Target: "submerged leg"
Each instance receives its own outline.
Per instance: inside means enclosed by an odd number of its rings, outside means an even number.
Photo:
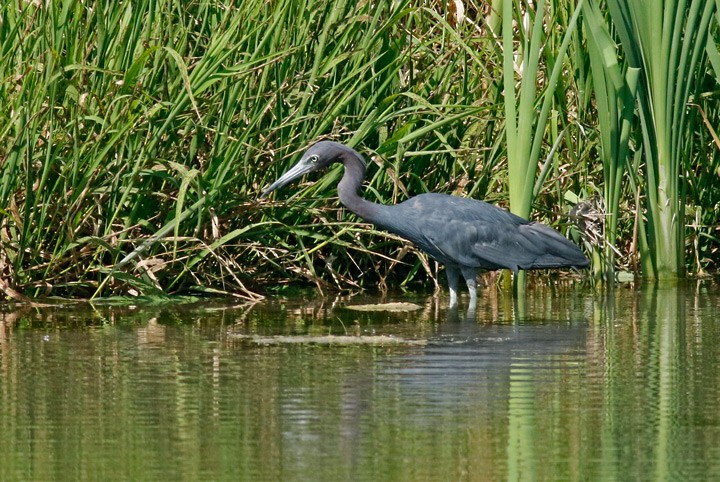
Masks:
[[[470,296],[469,310],[475,310],[476,305],[477,301],[477,284],[476,280],[477,272],[476,268],[472,267],[461,267],[462,273],[466,283]]]
[[[458,284],[460,275],[460,271],[456,267],[446,266],[446,275],[447,277],[450,296],[450,308],[453,308],[457,307],[458,299]]]

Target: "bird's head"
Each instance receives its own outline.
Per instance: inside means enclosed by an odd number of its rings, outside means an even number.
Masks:
[[[263,198],[270,194],[271,192],[288,184],[308,173],[323,169],[335,162],[341,162],[348,156],[352,156],[360,160],[364,166],[366,162],[352,149],[342,144],[331,141],[320,141],[309,148],[295,165],[273,183],[259,196]]]

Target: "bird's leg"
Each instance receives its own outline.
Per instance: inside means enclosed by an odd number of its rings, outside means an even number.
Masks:
[[[455,267],[445,266],[450,296],[450,308],[454,308],[457,307],[458,301],[458,284],[460,275],[460,271]]]
[[[470,297],[469,310],[475,310],[477,302],[477,284],[476,280],[477,272],[476,268],[472,267],[461,267],[462,274],[466,282]]]

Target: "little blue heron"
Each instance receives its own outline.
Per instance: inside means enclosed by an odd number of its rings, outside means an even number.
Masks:
[[[262,193],[261,198],[310,172],[322,169],[336,162],[344,164],[344,174],[337,187],[340,202],[358,216],[380,228],[396,234],[408,240],[445,266],[450,294],[450,307],[457,307],[459,276],[464,276],[470,295],[470,307],[474,309],[477,298],[476,276],[478,269],[492,270],[507,268],[515,274],[520,270],[569,267],[586,268],[590,263],[580,249],[555,230],[539,222],[530,222],[505,210],[482,201],[437,193],[420,194],[396,205],[384,205],[371,202],[360,197],[359,192],[367,166],[362,156],[350,147],[331,141],[321,141],[309,148],[296,165],[279,178]]]

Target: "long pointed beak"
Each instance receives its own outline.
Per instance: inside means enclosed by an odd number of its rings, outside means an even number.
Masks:
[[[312,170],[312,166],[308,166],[302,160],[294,166],[273,183],[260,195],[261,199],[266,197],[273,191],[284,186],[301,177]]]

